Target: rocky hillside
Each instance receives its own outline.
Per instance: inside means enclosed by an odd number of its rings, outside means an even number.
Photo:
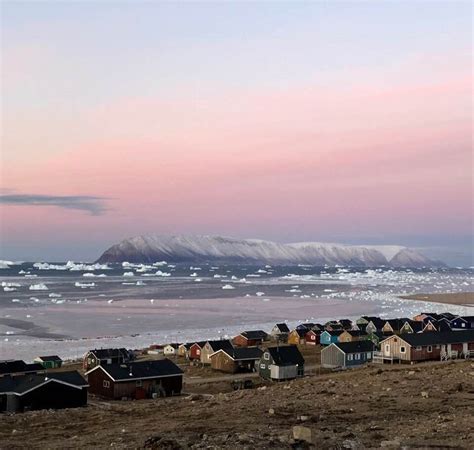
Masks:
[[[283,244],[269,241],[246,239],[236,239],[217,236],[174,236],[155,235],[128,238],[106,250],[100,257],[97,262],[104,263],[124,262],[147,263],[165,260],[171,262],[213,262],[240,263],[244,264],[255,263],[282,264],[345,265],[364,267],[384,266],[399,267],[431,267],[440,266],[439,262],[432,261],[416,251],[402,246],[371,246],[308,242],[304,243]]]

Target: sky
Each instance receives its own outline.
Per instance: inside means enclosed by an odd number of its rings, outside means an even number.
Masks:
[[[123,2],[120,1],[28,2],[6,1],[1,2],[1,131],[0,258],[18,260],[92,260],[122,238],[146,234],[206,234],[267,239],[282,242],[308,241],[408,245],[455,265],[473,265],[472,54],[472,3],[468,1],[262,2]]]

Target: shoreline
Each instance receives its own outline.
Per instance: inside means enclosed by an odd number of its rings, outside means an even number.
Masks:
[[[461,292],[459,293],[447,293],[425,294],[419,294],[399,296],[402,300],[420,301],[453,305],[459,306],[474,307],[474,292]]]

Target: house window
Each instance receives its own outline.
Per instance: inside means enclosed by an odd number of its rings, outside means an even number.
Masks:
[[[361,353],[356,353],[355,355],[355,359],[358,360],[360,360],[361,355],[359,354]]]
[[[197,349],[196,354],[199,355],[200,355],[201,351],[200,349]]]
[[[465,323],[461,323],[461,327],[465,327]]]
[[[311,335],[311,340],[315,340],[315,336],[313,335]]]
[[[416,349],[417,351],[421,351],[422,349],[422,347],[421,346],[417,346]]]
[[[431,345],[427,347],[427,352],[432,352],[432,346]]]
[[[103,380],[103,387],[106,388],[110,388],[110,381],[107,380]]]
[[[367,352],[366,354],[366,358],[369,359],[373,358],[372,357],[372,356],[371,352]]]
[[[353,355],[351,354],[348,355],[348,360],[351,361],[353,360]]]
[[[262,363],[261,365],[260,363],[260,368],[263,369],[267,368],[266,367],[266,365]]]
[[[405,354],[406,352],[406,348],[403,346],[401,346],[400,349],[400,353],[401,353]]]
[[[267,360],[271,359],[270,358],[270,357],[269,353],[265,353],[264,355],[264,359]]]
[[[141,380],[137,380],[136,382],[136,386],[139,387],[141,387],[143,385],[143,381]]]
[[[388,345],[385,346],[385,351],[388,352],[390,351],[390,346]]]

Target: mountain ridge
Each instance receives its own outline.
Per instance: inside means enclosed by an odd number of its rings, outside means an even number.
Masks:
[[[419,252],[404,246],[392,245],[354,245],[334,243],[309,242],[289,243],[285,244],[259,239],[239,239],[219,236],[199,235],[151,235],[131,237],[109,247],[98,259],[98,263],[118,263],[127,261],[134,263],[148,263],[163,260],[171,262],[221,262],[247,264],[254,263],[287,264],[340,265],[367,267],[385,266],[396,267],[439,267],[445,264],[427,258]]]

